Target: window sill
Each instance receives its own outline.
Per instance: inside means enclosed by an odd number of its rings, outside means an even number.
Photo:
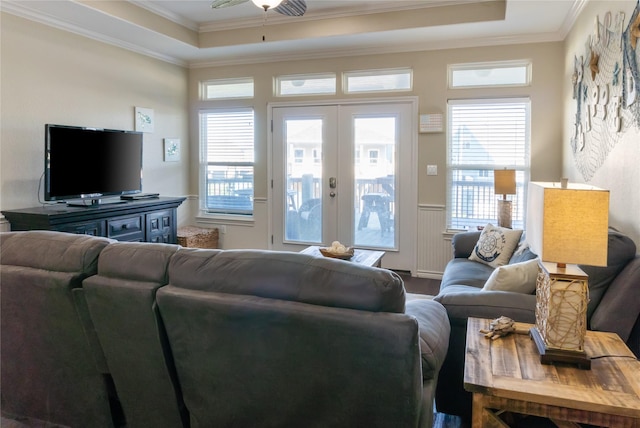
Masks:
[[[256,223],[253,215],[241,215],[223,214],[209,213],[201,211],[195,219],[197,223],[202,224],[222,224],[244,226],[252,226]]]

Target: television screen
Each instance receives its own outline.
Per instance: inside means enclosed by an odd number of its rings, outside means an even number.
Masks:
[[[142,188],[142,155],[143,135],[139,132],[88,128],[46,124],[45,132],[45,200],[49,201],[85,198],[98,199],[103,196],[113,196],[140,192]]]

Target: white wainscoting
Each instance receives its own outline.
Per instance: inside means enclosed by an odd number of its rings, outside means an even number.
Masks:
[[[246,219],[241,216],[207,216],[201,215],[195,217],[194,222],[196,226],[212,228],[214,227],[219,229],[219,248],[224,249],[266,249],[269,247],[268,242],[267,212],[268,206],[266,198],[254,198],[254,212],[252,217]],[[195,207],[197,207],[198,202],[197,197],[189,202]]]
[[[424,205],[422,204],[418,206],[418,215],[417,234],[418,238],[417,249],[417,270],[416,275],[419,277],[441,279],[446,265],[452,256],[451,237],[453,234],[447,231],[446,222],[446,210],[444,205]]]

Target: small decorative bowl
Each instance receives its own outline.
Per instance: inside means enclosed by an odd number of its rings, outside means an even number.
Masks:
[[[330,251],[330,248],[319,248],[320,253],[325,257],[341,259],[342,260],[348,260],[352,258],[354,254],[354,248],[352,247],[347,247],[346,252],[342,253],[335,253]]]

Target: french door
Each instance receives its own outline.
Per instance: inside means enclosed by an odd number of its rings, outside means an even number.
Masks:
[[[384,250],[386,254],[383,260],[383,267],[411,271],[415,271],[415,238],[417,201],[416,178],[416,129],[414,119],[417,115],[415,100],[411,98],[389,102],[375,102],[304,106],[270,106],[273,123],[272,144],[272,186],[271,225],[273,249],[298,251],[309,245],[330,246],[333,241],[360,248]]]

